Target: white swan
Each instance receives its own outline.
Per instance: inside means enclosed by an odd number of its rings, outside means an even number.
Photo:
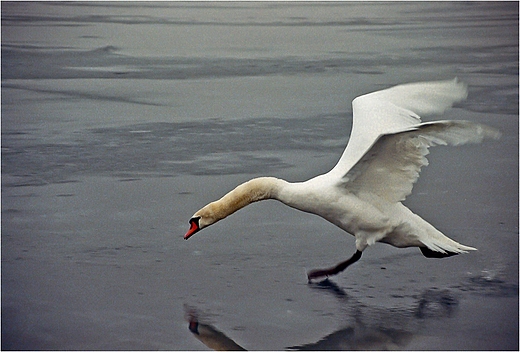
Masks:
[[[294,183],[271,177],[256,178],[240,185],[220,199],[207,205],[195,213],[190,220],[190,228],[183,238],[187,239],[200,230],[224,218],[251,203],[266,199],[276,199],[291,207],[320,216],[355,236],[356,252],[351,258],[331,268],[309,271],[308,280],[337,274],[360,258],[363,250],[376,242],[384,242],[400,248],[418,246],[426,257],[444,257],[476,249],[460,244],[446,236],[401,203],[412,191],[413,184],[417,181],[421,167],[427,165],[428,148],[437,145],[457,145],[480,142],[485,138],[500,138],[498,130],[483,125],[466,121],[440,121],[421,123],[420,116],[440,114],[457,102],[464,100],[467,96],[467,85],[455,80],[406,84],[360,96],[353,100],[353,125],[350,140],[337,165],[329,172],[304,182]]]

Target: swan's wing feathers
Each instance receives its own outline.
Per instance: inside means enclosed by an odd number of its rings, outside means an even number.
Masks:
[[[414,181],[418,180],[420,169],[429,163],[425,157],[428,153],[428,145],[427,141],[416,138],[410,139],[399,134],[397,135],[388,135],[382,136],[351,170],[346,175],[343,180],[350,191],[356,194],[363,193],[367,193],[376,194],[391,202],[402,201],[412,190]],[[400,157],[399,158],[399,153],[403,153]]]
[[[413,83],[400,85],[383,90],[371,93],[356,98],[364,109],[364,105],[370,105],[375,101],[386,102],[394,105],[402,109],[409,111],[412,116],[419,119],[419,116],[439,115],[449,108],[455,103],[466,99],[468,94],[467,85],[459,81],[455,78],[454,80]],[[385,118],[383,115],[379,117]]]
[[[353,125],[348,145],[334,169],[334,174],[339,175],[346,173],[359,160],[381,135],[398,132],[421,123],[421,116],[440,114],[457,102],[464,100],[467,96],[467,85],[455,80],[416,83],[400,85],[360,96],[353,100],[352,104],[353,110]]]
[[[445,120],[443,121],[427,122],[417,126],[416,134],[422,135],[433,140],[435,144],[446,144],[456,146],[471,143],[481,143],[485,138],[498,139],[501,137],[501,133],[497,129],[481,124],[468,121],[451,121]]]
[[[397,133],[382,135],[348,173],[343,178],[345,185],[354,193],[370,193],[375,194],[391,202],[403,201],[412,191],[413,185],[417,180],[422,167],[428,165],[426,156],[429,152],[428,148],[437,145],[459,145],[469,143],[479,143],[485,138],[498,138],[501,134],[494,129],[486,126],[465,121],[438,121],[418,125]]]

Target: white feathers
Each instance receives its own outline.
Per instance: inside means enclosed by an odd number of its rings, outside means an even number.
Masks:
[[[421,121],[420,115],[425,116],[441,114],[455,103],[464,100],[467,96],[467,86],[456,79],[448,81],[429,82],[406,84],[371,93],[355,98],[352,103],[353,111],[353,125],[348,145],[335,168],[334,172],[344,173],[354,166],[381,135],[390,134],[404,131],[410,127],[418,125]]]
[[[443,113],[455,103],[466,99],[468,94],[467,85],[459,81],[455,78],[453,80],[404,84],[396,86],[383,90],[367,94],[356,98],[352,103],[359,105],[360,109],[365,108],[375,102],[384,102],[391,103],[400,109],[408,112],[416,118],[420,120],[419,116],[439,115]]]
[[[500,138],[500,133],[492,128],[467,121],[440,121],[421,123],[421,116],[440,114],[455,103],[465,99],[467,95],[467,86],[455,80],[407,84],[360,96],[353,101],[353,125],[350,140],[338,163],[324,178],[327,182],[334,183],[349,193],[358,196],[360,202],[369,202],[375,205],[396,224],[392,230],[385,229],[387,233],[380,239],[382,229],[372,232],[375,239],[401,247],[416,245],[425,245],[433,251],[457,253],[475,249],[460,244],[450,239],[400,203],[412,192],[413,185],[417,180],[422,167],[428,165],[426,157],[429,152],[428,148],[437,145],[460,145],[468,143],[479,143],[485,138]],[[351,227],[358,228],[357,223],[370,221],[369,217],[377,218],[374,214],[365,214],[366,218],[346,221]],[[368,237],[365,231],[362,236]]]
[[[353,125],[350,140],[338,163],[330,172],[301,183],[290,183],[276,178],[263,178],[251,181],[239,186],[216,202],[211,203],[197,212],[192,219],[201,228],[222,219],[254,201],[270,198],[276,199],[294,208],[319,215],[356,237],[356,248],[360,253],[369,245],[379,241],[399,247],[419,246],[424,252],[426,247],[431,251],[449,254],[460,253],[474,248],[462,245],[444,235],[401,203],[412,191],[413,185],[417,180],[422,167],[428,164],[426,157],[430,147],[437,145],[457,145],[480,142],[485,138],[498,138],[501,134],[493,128],[466,121],[440,121],[421,123],[421,116],[440,114],[455,103],[467,97],[467,86],[456,80],[407,84],[360,96],[353,101]],[[195,231],[190,230],[184,238],[190,237]]]
[[[428,148],[435,145],[459,145],[467,143],[480,143],[484,137],[498,138],[501,134],[492,128],[466,121],[439,121],[420,124],[409,128],[401,132],[385,134],[379,137],[369,150],[365,154],[345,175],[342,182],[350,190],[356,192],[361,190],[376,194],[390,202],[402,201],[411,193],[413,185],[417,180],[422,166],[429,165],[425,156],[429,153]]]

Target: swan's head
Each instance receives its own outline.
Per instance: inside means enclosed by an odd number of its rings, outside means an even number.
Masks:
[[[204,228],[210,226],[222,218],[217,215],[215,203],[211,203],[206,206],[198,211],[193,215],[189,221],[190,225],[190,229],[188,231],[184,236],[184,239],[188,239],[193,235]]]
[[[202,229],[211,225],[253,202],[269,198],[271,198],[274,186],[273,184],[279,185],[280,180],[273,178],[257,178],[244,183],[238,186],[220,199],[207,205],[195,213],[190,220],[190,228],[183,238],[187,239]]]

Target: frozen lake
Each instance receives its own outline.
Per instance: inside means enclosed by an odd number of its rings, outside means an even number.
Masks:
[[[189,315],[195,311],[201,326],[220,330],[217,336],[253,350],[340,349],[518,350],[518,134],[518,2],[309,3],[250,2],[136,2],[32,2],[2,2],[2,349],[143,350],[206,350],[210,348],[188,330]],[[362,94],[407,82],[457,78],[470,84],[468,99],[447,112],[442,119],[468,119],[501,129],[502,139],[458,148],[434,148],[406,205],[458,242],[480,249],[476,252],[440,260],[424,258],[416,248],[398,249],[379,243],[366,250],[360,261],[327,283],[308,285],[305,270],[331,265],[352,255],[355,239],[322,219],[271,201],[254,204],[187,241],[182,240],[192,213],[249,178],[270,175],[297,182],[327,171],[338,161],[350,134],[352,98]]]

